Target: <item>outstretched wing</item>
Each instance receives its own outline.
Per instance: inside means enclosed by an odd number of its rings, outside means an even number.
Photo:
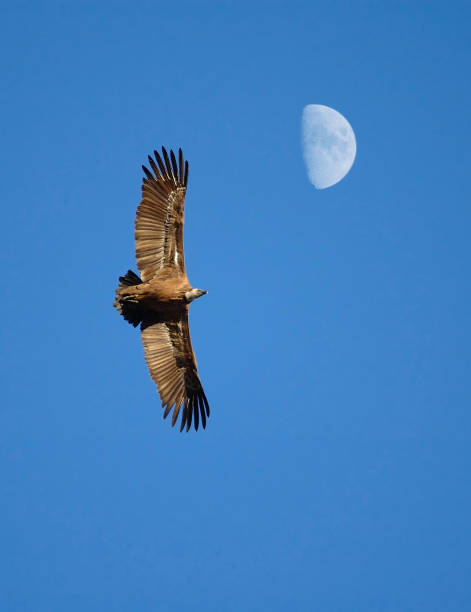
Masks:
[[[172,427],[176,423],[181,407],[183,407],[180,431],[184,429],[189,430],[193,419],[195,430],[198,429],[200,417],[204,429],[206,425],[206,419],[210,413],[208,402],[204,393],[197,371],[197,366],[190,339],[188,320],[188,306],[185,311],[169,320],[154,315],[141,323],[141,334],[145,351],[145,357],[151,377],[156,384],[161,398],[165,419],[173,408]]]
[[[166,149],[162,147],[163,158],[154,150],[155,160],[148,155],[149,163],[153,173],[143,165],[144,175],[142,189],[142,199],[137,209],[135,224],[136,256],[138,266],[143,282],[147,281],[154,277],[158,271],[165,267],[172,269],[181,273],[185,273],[183,242],[184,204],[188,174],[188,162],[183,159],[182,149],[178,151],[178,163],[172,150],[169,159]]]

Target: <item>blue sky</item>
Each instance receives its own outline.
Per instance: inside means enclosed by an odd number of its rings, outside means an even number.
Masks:
[[[470,7],[464,2],[41,3],[15,3],[3,9],[1,25],[3,99],[1,164],[2,238],[2,406],[0,410],[1,530],[0,609],[10,611],[181,610],[463,611],[470,605],[470,489],[469,275]],[[191,307],[191,332],[200,372],[212,410],[207,430],[182,434],[162,420],[161,405],[145,366],[139,335],[111,307],[118,276],[134,266],[133,219],[140,194],[141,166],[149,152],[162,145],[183,149],[190,163],[185,232],[187,271],[193,284],[210,292]],[[345,179],[330,189],[316,191],[308,181],[301,154],[301,111],[306,104],[327,104],[346,116],[356,133],[357,161]]]

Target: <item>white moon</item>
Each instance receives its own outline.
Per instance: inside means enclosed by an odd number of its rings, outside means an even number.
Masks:
[[[311,104],[304,107],[302,115],[302,130],[303,154],[310,182],[318,189],[324,189],[337,183],[348,173],[352,166],[356,155],[356,139],[352,128],[347,120],[338,111],[323,105]]]

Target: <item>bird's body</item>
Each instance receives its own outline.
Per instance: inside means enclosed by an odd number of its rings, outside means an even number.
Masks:
[[[146,360],[152,378],[158,387],[164,409],[164,419],[173,408],[172,425],[174,425],[183,406],[181,430],[190,428],[192,421],[197,430],[200,419],[204,428],[209,414],[209,406],[200,381],[191,342],[188,323],[189,306],[192,301],[208,292],[192,287],[186,276],[183,245],[184,204],[188,174],[188,162],[183,163],[183,156],[180,149],[178,164],[172,150],[169,159],[166,150],[162,147],[163,159],[154,151],[156,162],[149,156],[149,162],[154,173],[143,167],[146,176],[143,180],[143,196],[137,210],[135,227],[136,255],[141,278],[131,271],[119,279],[114,306],[127,321],[135,326],[140,325]]]
[[[125,300],[131,300],[135,299],[140,306],[146,310],[158,312],[165,310],[181,309],[183,305],[186,305],[185,294],[192,289],[186,277],[175,276],[168,278],[160,278],[156,277],[148,282],[129,287],[123,287],[120,291],[120,297]]]

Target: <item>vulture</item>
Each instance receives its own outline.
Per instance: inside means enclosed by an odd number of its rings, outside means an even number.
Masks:
[[[196,431],[201,421],[203,429],[210,414],[209,405],[198,374],[196,361],[191,342],[188,321],[190,303],[208,292],[191,286],[186,275],[183,242],[184,206],[188,177],[188,162],[184,160],[182,150],[178,150],[178,162],[172,149],[169,154],[162,146],[162,156],[154,150],[154,158],[148,156],[150,170],[143,165],[142,199],[137,208],[135,224],[136,259],[140,277],[130,270],[120,278],[113,306],[134,328],[139,325],[148,369],[160,395],[164,419],[172,411],[172,427],[176,422],[181,411],[180,431],[189,431],[193,422]]]

